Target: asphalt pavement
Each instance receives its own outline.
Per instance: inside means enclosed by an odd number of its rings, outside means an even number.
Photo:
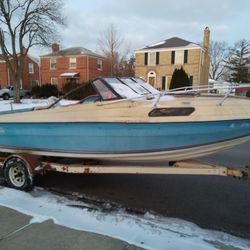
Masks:
[[[54,224],[52,220],[48,220],[41,223],[34,223],[30,224],[31,217],[6,207],[0,206],[0,250],[11,250],[15,249],[22,250],[43,250],[45,249],[56,250],[108,250],[112,249],[119,250],[138,250],[143,248],[141,248],[131,245],[126,242],[109,237],[93,233],[74,230],[69,228]]]

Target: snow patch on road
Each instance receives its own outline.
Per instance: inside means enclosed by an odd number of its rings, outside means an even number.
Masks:
[[[126,241],[132,244],[148,249],[179,249],[206,250],[222,248],[230,247],[240,249],[250,249],[250,241],[242,239],[223,233],[215,231],[201,229],[196,225],[179,219],[169,218],[165,218],[148,213],[143,216],[137,216],[128,214],[123,211],[105,213],[100,211],[91,211],[86,208],[78,208],[84,204],[82,202],[72,201],[60,196],[54,195],[41,189],[36,189],[30,193],[27,193],[7,188],[0,188],[0,205],[8,207],[33,217],[29,223],[40,223],[51,218],[57,224],[79,230],[97,233]]]

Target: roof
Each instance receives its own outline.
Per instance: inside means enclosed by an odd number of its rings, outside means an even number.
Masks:
[[[28,54],[27,56],[33,61],[38,64],[39,64],[39,59]]]
[[[56,52],[52,52],[52,53],[40,56],[41,57],[45,57],[62,56],[70,56],[87,55],[96,57],[100,57],[102,58],[104,57],[90,50],[83,47],[70,47],[72,48],[63,49]]]
[[[171,48],[182,47],[200,47],[201,49],[201,46],[195,43],[176,37],[172,37],[174,38],[167,39],[162,41],[145,47],[139,50],[157,49]]]
[[[34,62],[38,64],[39,64],[39,62],[38,58],[32,56],[28,54],[27,53],[27,57],[28,57]],[[4,54],[0,54],[0,59],[1,61],[5,61],[5,59],[3,55]]]

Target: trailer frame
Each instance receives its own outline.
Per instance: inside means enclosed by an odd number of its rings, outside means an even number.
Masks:
[[[241,179],[245,179],[250,177],[250,171],[249,167],[241,168],[233,168],[206,163],[196,160],[192,160],[169,162],[164,165],[150,165],[146,164],[138,165],[138,163],[125,163],[126,165],[114,163],[108,163],[91,160],[87,160],[81,159],[81,161],[76,163],[66,162],[60,162],[64,158],[50,160],[50,158],[45,159],[36,157],[36,156],[28,154],[11,154],[6,157],[0,157],[0,173],[2,172],[3,176],[2,181],[4,180],[10,187],[28,191],[32,189],[34,185],[34,177],[37,175],[43,175],[49,172],[56,172],[76,174],[135,174],[180,175],[219,176],[230,176]]]

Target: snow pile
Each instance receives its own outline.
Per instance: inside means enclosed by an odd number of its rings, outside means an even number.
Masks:
[[[13,100],[0,100],[0,111],[6,111],[22,109],[28,108],[39,107],[44,107],[48,106],[53,103],[52,97],[47,99],[22,99],[20,104],[13,103]],[[61,100],[59,104],[63,106],[76,103],[78,101],[65,100]]]
[[[250,249],[250,241],[237,238],[227,234],[208,230],[204,230],[193,224],[179,219],[164,218],[148,214],[144,216],[136,216],[130,215],[122,211],[110,213],[106,213],[98,211],[91,211],[88,209],[79,208],[83,203],[68,200],[65,198],[54,195],[41,189],[37,189],[30,193],[22,192],[6,188],[0,188],[0,205],[12,208],[25,214],[33,216],[30,223],[39,223],[51,218],[57,224],[69,227],[74,229],[97,233],[126,241],[132,244],[148,249],[183,249],[184,245],[185,249],[200,250],[218,249],[217,246],[224,249],[229,247],[240,249]]]

